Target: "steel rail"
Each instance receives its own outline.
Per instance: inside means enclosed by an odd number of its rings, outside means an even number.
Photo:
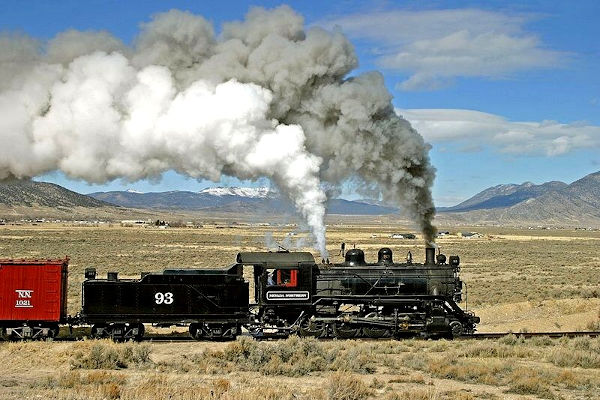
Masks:
[[[571,338],[578,337],[589,337],[593,338],[600,337],[600,331],[558,331],[553,332],[504,332],[476,333],[468,335],[463,335],[454,340],[475,340],[498,339],[511,335],[526,339],[536,337],[548,337],[554,339],[565,337]],[[211,340],[197,340],[189,336],[165,335],[155,335],[144,336],[143,342],[164,342],[168,343],[173,342],[208,342]],[[48,340],[59,342],[74,342],[91,339],[87,337],[79,337],[61,336]],[[370,341],[395,340],[400,341],[404,339],[382,338],[376,338],[358,337],[349,340]],[[340,340],[336,338],[321,338],[325,341],[332,340]],[[239,336],[253,337],[248,334],[243,334]],[[349,339],[340,339],[344,341]]]

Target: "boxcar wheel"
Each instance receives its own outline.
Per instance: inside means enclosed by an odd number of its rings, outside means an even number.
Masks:
[[[59,326],[56,324],[49,326],[48,336],[47,337],[51,339],[57,337],[59,333]]]

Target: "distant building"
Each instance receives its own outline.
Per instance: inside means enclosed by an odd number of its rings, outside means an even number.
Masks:
[[[437,237],[442,237],[450,235],[450,232],[448,231],[440,231],[438,232],[437,233]]]
[[[390,238],[395,239],[416,239],[416,235],[415,235],[411,233],[395,233],[390,235]]]
[[[145,226],[150,224],[151,223],[150,221],[136,220],[122,220],[121,222],[121,226],[127,227],[140,226]]]
[[[461,232],[460,231],[459,236],[466,239],[478,238],[482,238],[483,236],[482,234],[475,232]]]

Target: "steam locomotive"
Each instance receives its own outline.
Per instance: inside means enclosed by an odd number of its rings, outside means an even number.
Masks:
[[[120,279],[116,272],[109,272],[106,278],[98,278],[94,268],[86,268],[82,291],[82,310],[74,317],[66,316],[66,260],[29,261],[0,260],[0,328],[4,336],[14,339],[54,337],[57,333],[59,324],[78,325],[91,325],[91,336],[108,337],[118,340],[143,340],[145,323],[159,326],[186,325],[192,338],[209,340],[233,339],[245,329],[255,338],[282,338],[295,335],[323,338],[372,338],[421,336],[427,338],[453,338],[474,333],[479,318],[461,309],[457,303],[462,300],[462,282],[459,277],[460,261],[458,256],[435,255],[435,248],[426,248],[425,263],[413,263],[411,255],[404,263],[394,263],[391,248],[381,248],[376,263],[366,263],[363,250],[351,249],[345,255],[345,261],[339,264],[317,263],[310,252],[242,252],[237,255],[236,263],[226,268],[194,270],[188,269],[169,269],[159,273],[143,273],[139,279]],[[243,277],[244,267],[253,268],[253,286]],[[15,298],[26,293],[27,299]],[[254,302],[250,304],[249,295],[253,295]]]

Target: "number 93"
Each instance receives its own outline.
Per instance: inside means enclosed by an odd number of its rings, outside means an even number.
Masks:
[[[158,304],[172,304],[174,300],[173,295],[173,293],[169,292],[164,293],[158,292],[157,292],[154,297],[155,297],[155,303]]]

